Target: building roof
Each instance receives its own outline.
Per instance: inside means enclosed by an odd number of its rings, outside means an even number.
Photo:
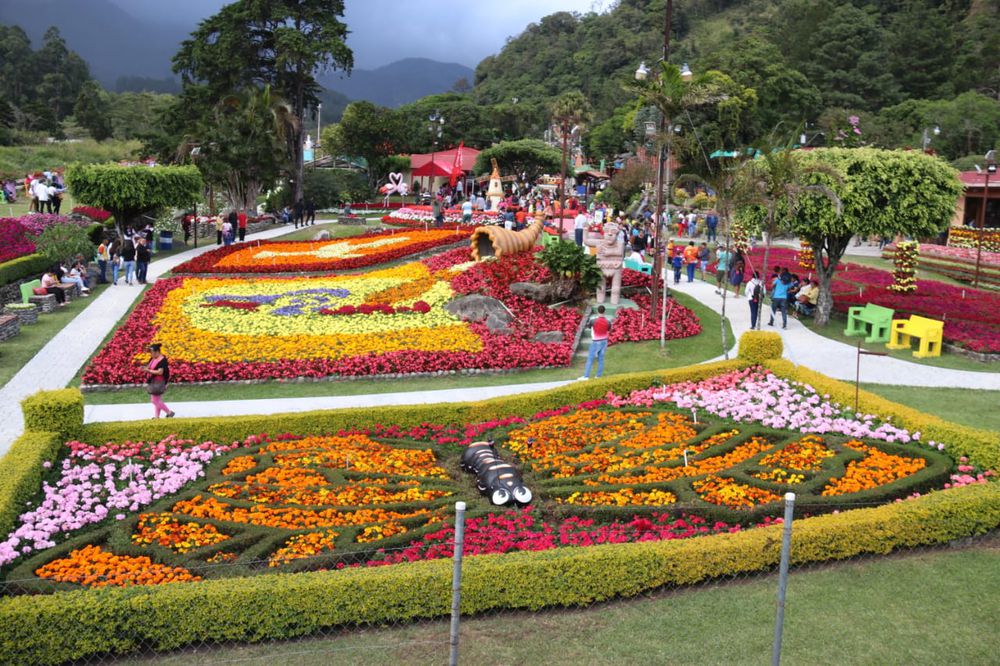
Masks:
[[[985,170],[981,173],[973,170],[960,172],[960,179],[966,188],[982,188],[984,187],[987,174]],[[1000,188],[1000,171],[990,174],[989,188],[995,187]]]
[[[428,164],[433,160],[436,165],[447,165],[446,170],[449,175],[451,172],[451,167],[455,162],[456,155],[460,149],[456,147],[446,150],[436,151],[432,153],[418,154],[410,154],[411,169],[416,170]],[[463,146],[461,149],[462,169],[467,172],[472,170],[480,151],[476,149]]]

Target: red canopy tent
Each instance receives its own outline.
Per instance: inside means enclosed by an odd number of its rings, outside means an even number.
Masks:
[[[447,158],[444,154],[434,155],[433,160],[428,155],[426,160],[421,160],[422,163],[418,166],[416,164],[416,156],[413,156],[413,165],[412,176],[419,177],[451,177],[454,171],[453,158]]]

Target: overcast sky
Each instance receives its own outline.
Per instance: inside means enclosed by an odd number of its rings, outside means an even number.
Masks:
[[[374,68],[405,57],[424,57],[446,62],[457,62],[472,67],[485,57],[500,50],[509,36],[516,36],[530,23],[558,11],[603,11],[610,4],[610,0],[406,0],[346,0],[345,20],[351,32],[347,42],[354,52],[356,68]],[[121,8],[138,17],[191,27],[226,4],[226,0],[112,0]]]

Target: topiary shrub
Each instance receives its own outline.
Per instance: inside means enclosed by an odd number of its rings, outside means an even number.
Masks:
[[[764,331],[747,331],[740,337],[738,353],[739,358],[750,363],[755,364],[772,359],[780,359],[783,353],[783,343],[781,337],[777,333]]]
[[[81,392],[77,389],[62,389],[50,391],[41,391],[21,401],[25,432],[57,432],[63,440],[76,439],[80,437],[83,424],[83,400]]]

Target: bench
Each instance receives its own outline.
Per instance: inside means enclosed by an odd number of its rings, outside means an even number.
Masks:
[[[30,297],[34,295],[34,289],[41,288],[41,282],[38,278],[29,282],[22,283],[20,286],[20,291],[23,303],[30,303]]]
[[[943,322],[912,314],[908,320],[893,320],[892,325],[892,340],[886,346],[890,349],[910,349],[910,338],[918,338],[920,342],[917,350],[913,352],[913,356],[923,358],[940,357],[943,333]]]
[[[869,303],[864,306],[855,306],[850,308],[848,314],[848,324],[843,333],[847,336],[865,335],[865,342],[871,343],[876,342],[888,342],[890,337],[890,329],[893,322],[894,310],[877,305]]]
[[[652,264],[648,264],[634,259],[626,258],[624,261],[624,268],[628,269],[649,275],[651,275],[653,269]]]
[[[16,315],[4,315],[0,314],[0,341],[6,340],[19,334],[20,330],[20,318]]]

